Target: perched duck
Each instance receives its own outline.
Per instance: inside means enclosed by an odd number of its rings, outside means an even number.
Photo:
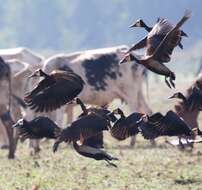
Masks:
[[[195,87],[193,87],[191,94],[187,97],[186,97],[180,92],[174,93],[171,97],[170,95],[169,99],[176,98],[181,99],[183,102],[187,110],[191,111],[196,110],[202,111],[202,92],[199,88]]]
[[[139,19],[133,23],[130,27],[139,27],[143,28],[148,32],[150,32],[153,28],[154,27],[150,27],[141,19]],[[137,49],[138,49],[146,47],[147,43],[147,36],[145,37],[140,41],[136,44],[133,45],[128,52],[133,51]],[[181,36],[188,37],[188,36],[182,29],[181,32]],[[183,44],[182,46],[181,42],[180,40],[178,45],[182,50],[183,48]],[[157,23],[162,19],[160,18],[158,18]],[[162,39],[162,36],[161,37],[160,35],[160,39]],[[163,35],[164,38],[166,36],[164,35]],[[169,23],[168,20],[167,22]]]
[[[29,138],[30,139],[40,139],[45,138],[52,139],[56,139],[56,134],[61,130],[52,120],[47,117],[44,117],[40,116],[30,121],[23,119],[18,120],[13,126],[13,127],[18,129],[18,132],[21,140],[23,141]]]
[[[27,104],[30,108],[35,110],[37,112],[41,112],[46,111],[46,112],[55,110],[65,104],[69,102],[79,94],[82,90],[84,86],[84,82],[82,78],[78,75],[75,73],[71,71],[66,71],[56,70],[50,73],[50,75],[47,74],[40,69],[36,71],[29,77],[38,77],[36,76],[43,77],[43,78],[33,90],[29,93],[27,93],[24,99]]]
[[[140,57],[140,58],[130,53],[125,56],[120,62],[121,63],[122,63],[129,60],[132,61],[134,60],[138,63],[143,65],[150,70],[158,74],[163,75],[165,76],[165,80],[166,84],[171,88],[176,86],[175,85],[173,81],[175,80],[175,74],[167,67],[162,63],[166,62],[165,63],[170,61],[170,57],[172,53],[173,49],[174,49],[181,39],[181,32],[179,29],[190,17],[192,12],[186,11],[184,15],[181,19],[174,27],[168,23],[166,19],[160,19],[159,21],[152,29],[149,33],[147,37],[147,44],[146,53],[145,55]],[[161,36],[165,35],[164,36],[166,37],[159,37]],[[169,78],[169,81],[166,79]]]
[[[117,159],[119,158],[113,157],[105,152],[106,151],[100,150],[100,149],[89,146],[84,145],[82,144],[83,145],[78,145],[77,142],[73,142],[73,146],[77,153],[85,157],[92,158],[96,160],[102,160],[106,161],[109,165],[116,167],[118,166],[114,164],[109,161],[115,160],[119,160]]]
[[[118,114],[120,115],[120,119],[117,120],[114,124],[110,130],[110,134],[116,139],[120,141],[132,136],[137,135],[139,132],[138,125],[135,123],[140,120],[141,116],[145,115],[141,113],[133,113],[130,115],[126,117],[123,112],[120,108],[113,110],[113,113]]]
[[[145,139],[154,139],[160,136],[180,136],[191,137],[196,136],[197,130],[195,129],[191,129],[177,114],[172,111],[168,111],[165,116],[158,112],[152,115],[153,116],[143,115],[141,118],[137,123],[140,131]]]

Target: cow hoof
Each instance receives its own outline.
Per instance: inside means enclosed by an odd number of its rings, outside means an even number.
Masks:
[[[9,154],[8,157],[8,159],[14,159],[15,157],[15,155],[13,154]]]

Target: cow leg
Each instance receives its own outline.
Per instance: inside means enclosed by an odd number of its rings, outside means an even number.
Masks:
[[[0,122],[0,133],[1,143],[1,147],[0,148],[4,149],[2,148],[8,148],[9,147],[9,143],[7,133],[5,130],[5,128],[2,122]]]
[[[14,123],[14,122],[11,117],[10,114],[11,113],[7,111],[7,112],[1,114],[0,117],[2,122],[5,127],[6,132],[8,136],[9,144],[9,151],[8,158],[10,159],[14,159],[15,155],[16,146],[13,136],[13,130],[12,126]]]
[[[68,123],[71,123],[73,120],[73,115],[74,105],[70,105],[66,106],[67,120]]]

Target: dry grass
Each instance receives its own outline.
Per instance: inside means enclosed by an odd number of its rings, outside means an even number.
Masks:
[[[201,173],[202,158],[201,149],[202,145],[197,144],[193,152],[182,152],[177,149],[165,143],[163,138],[159,139],[156,148],[152,148],[148,142],[138,137],[136,146],[132,149],[128,147],[129,140],[120,143],[114,140],[110,137],[106,135],[106,150],[110,153],[119,158],[121,160],[116,162],[118,164],[118,168],[109,167],[105,162],[101,161],[98,162],[90,159],[84,158],[76,154],[70,146],[63,145],[61,149],[54,155],[51,150],[52,142],[42,142],[42,150],[39,155],[34,157],[29,155],[29,150],[25,144],[20,144],[17,153],[17,158],[14,160],[6,160],[7,151],[0,151],[0,190],[65,190],[69,189],[76,190],[88,190],[92,189],[101,190],[105,189],[110,190],[168,190],[198,190],[202,189],[202,171]],[[165,111],[172,107],[173,102],[169,102],[166,97],[173,93],[168,88],[163,85],[158,88],[151,84],[150,91],[150,105],[154,111]],[[114,102],[119,106],[120,102]],[[179,83],[181,88],[183,83]],[[162,81],[160,84],[164,84]]]

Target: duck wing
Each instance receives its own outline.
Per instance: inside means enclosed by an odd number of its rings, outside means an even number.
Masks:
[[[102,118],[104,117],[99,117],[99,116],[94,114],[90,114],[86,116],[84,116],[82,117],[73,122],[70,126],[62,130],[63,131],[59,134],[54,146],[54,151],[56,151],[59,144],[64,141],[68,143],[73,142],[80,140],[82,143],[83,141],[83,140],[96,135],[104,130],[108,130],[108,128],[109,122],[105,119]]]
[[[191,12],[186,10],[184,15],[176,25],[171,29],[169,31],[160,43],[155,49],[152,55],[153,58],[158,60],[159,58],[163,60],[164,60],[164,57],[167,58],[171,55],[173,50],[179,42],[181,39],[181,32],[179,29],[191,16]],[[169,27],[166,27],[169,25],[163,24],[164,27],[162,27],[159,31],[163,30],[164,29],[164,31],[168,30]],[[167,62],[170,60],[168,59],[164,61]]]
[[[156,118],[151,121],[152,118],[150,116],[149,121],[140,125],[140,130],[144,138],[148,139],[152,139],[156,138],[160,136],[177,136],[184,135],[188,136],[190,135],[192,131],[188,125],[175,113],[172,111],[168,111],[166,115],[164,116],[162,115],[158,118]]]
[[[122,118],[116,121],[113,126],[110,130],[110,132],[111,136],[120,141],[123,140],[124,140],[129,137],[133,136],[139,133],[138,125],[136,123],[141,117],[144,114],[138,113],[134,113],[129,116],[125,118]]]
[[[55,131],[60,131],[60,128],[51,120],[47,117],[43,117],[41,116],[36,118],[24,125],[18,127],[18,133],[20,137],[20,139],[24,141],[24,140],[28,138],[31,139],[41,139],[43,138],[54,139],[56,138],[55,133]]]
[[[72,75],[67,76],[64,78],[58,78],[53,84],[48,86],[48,87],[43,88],[37,93],[30,93],[33,95],[28,99],[26,99],[26,102],[29,107],[37,112],[41,112],[46,111],[46,112],[55,110],[63,105],[64,105],[70,101],[74,98],[82,91],[84,84],[83,80],[80,78],[75,74],[70,74]]]
[[[132,46],[128,51],[127,53],[132,52],[130,51],[134,51],[138,49],[142,49],[142,48],[146,47],[147,43],[147,36],[145,37],[141,40],[135,44],[133,45]]]
[[[192,89],[192,92],[190,96],[188,97],[187,101],[188,109],[191,111],[198,109],[199,111],[202,106],[202,92],[199,88],[195,87]]]

